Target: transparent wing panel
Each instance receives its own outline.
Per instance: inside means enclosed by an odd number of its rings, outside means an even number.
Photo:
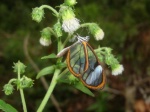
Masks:
[[[70,48],[70,66],[75,73],[78,74],[83,74],[85,66],[85,59],[84,46],[83,47],[82,43],[78,43],[78,44]]]
[[[88,85],[93,86],[97,86],[101,84],[103,80],[103,69],[101,65],[99,64],[97,59],[95,55],[89,47],[87,45],[88,59],[89,63],[89,67],[88,67],[87,71],[82,74],[82,80]]]

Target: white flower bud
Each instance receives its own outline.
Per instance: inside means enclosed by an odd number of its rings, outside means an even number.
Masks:
[[[62,27],[65,32],[72,33],[78,29],[80,25],[79,21],[80,22],[76,17],[75,19],[75,13],[74,15],[73,9],[67,6],[62,6],[60,10],[60,14],[62,19]]]
[[[123,65],[117,65],[116,67],[112,69],[112,75],[116,75],[114,76],[121,74],[123,74],[121,73],[125,70],[124,69]]]
[[[51,39],[49,39],[41,37],[40,40],[39,40],[41,45],[45,46],[49,46],[51,43]]]

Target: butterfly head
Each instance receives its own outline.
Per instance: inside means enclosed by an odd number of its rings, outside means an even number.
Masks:
[[[88,42],[89,40],[89,36],[83,37],[82,37],[78,35],[77,34],[77,38],[79,42],[85,41]]]

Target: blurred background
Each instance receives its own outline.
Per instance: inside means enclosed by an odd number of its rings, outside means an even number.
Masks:
[[[81,0],[77,0],[78,4],[75,6],[77,18],[81,19],[81,23],[88,22],[94,22],[98,23],[105,33],[105,37],[104,40],[97,42],[94,39],[88,43],[95,49],[98,45],[110,47],[113,49],[113,53],[124,66],[124,71],[122,75],[115,77],[109,71],[107,75],[107,85],[103,90],[97,91],[91,91],[95,94],[95,98],[85,94],[66,84],[58,84],[54,91],[52,100],[49,100],[44,112],[92,112],[150,112],[150,0]],[[35,79],[38,71],[43,68],[56,62],[51,60],[41,60],[41,57],[49,54],[55,51],[55,41],[50,47],[42,47],[39,43],[40,31],[44,28],[51,25],[56,22],[54,16],[47,10],[45,10],[45,19],[39,24],[33,21],[32,22],[31,14],[32,8],[40,6],[44,4],[50,5],[54,7],[59,5],[64,2],[61,0],[14,0],[0,0],[0,91],[0,98],[11,104],[21,112],[22,112],[22,106],[19,92],[15,90],[13,94],[9,96],[4,95],[3,91],[3,85],[8,82],[10,78],[16,77],[12,70],[13,63],[19,60],[27,66],[25,74],[35,80],[33,88],[25,89],[25,94],[27,105],[29,112],[34,112],[39,105],[46,91],[41,81]],[[50,75],[45,77],[48,84],[49,84],[52,76]],[[81,35],[87,33],[81,31]]]

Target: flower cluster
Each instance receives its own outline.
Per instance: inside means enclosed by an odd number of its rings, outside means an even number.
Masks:
[[[76,3],[77,3],[76,0],[64,0],[64,3],[59,6],[59,8],[60,8],[58,12],[50,6],[48,6],[44,5],[38,8],[37,7],[33,9],[32,13],[32,17],[34,21],[40,22],[44,16],[44,8],[47,8],[51,10],[57,18],[57,22],[54,24],[52,28],[48,27],[43,29],[41,32],[41,36],[40,41],[41,45],[45,46],[49,46],[52,43],[51,38],[52,35],[56,36],[57,40],[59,41],[63,35],[63,31],[71,35],[70,37],[66,39],[62,46],[64,47],[67,42],[70,41],[74,41],[75,39],[74,37],[73,39],[73,34],[79,29],[83,27],[87,27],[89,31],[97,41],[102,40],[104,37],[104,32],[101,28],[97,23],[88,23],[80,24],[80,20],[77,18],[76,17],[75,12],[73,8]],[[100,50],[99,56],[100,60],[103,60],[107,65],[111,67],[112,71],[112,75],[116,75],[121,74],[124,70],[124,69],[123,65],[119,64],[118,60],[111,54],[111,49],[107,48],[100,48],[104,50]],[[58,43],[61,44],[61,42]]]
[[[111,67],[112,71],[112,75],[116,75],[114,76],[121,74],[123,74],[121,73],[125,70],[124,69],[123,65],[119,64],[118,60],[116,59],[112,53],[111,54],[112,49],[107,47],[100,47],[102,48],[97,48],[99,49],[95,50],[97,54],[99,59],[102,61],[104,61],[107,65]]]
[[[62,20],[62,27],[65,32],[72,33],[77,30],[80,26],[80,22],[79,24],[80,21],[76,18],[75,19],[75,15],[74,12],[72,8],[68,6],[64,6],[62,5],[60,9],[60,13]]]
[[[33,85],[33,80],[32,79],[25,76],[21,77],[19,76],[25,72],[25,70],[26,66],[21,62],[19,60],[16,64],[15,62],[13,68],[14,68],[14,72],[16,72],[18,76],[18,78],[16,78],[10,79],[8,83],[3,86],[3,90],[6,95],[9,95],[13,93],[14,87],[15,86],[18,88],[16,89],[21,89],[29,87],[32,87]]]

